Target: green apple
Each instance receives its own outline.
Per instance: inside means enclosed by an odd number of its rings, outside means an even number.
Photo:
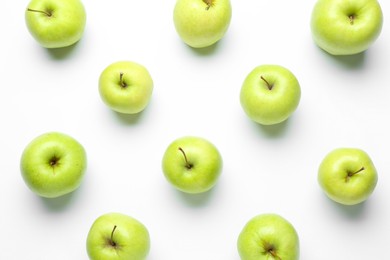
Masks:
[[[351,55],[363,52],[368,49],[379,36],[382,28],[383,16],[381,8],[377,0],[318,0],[313,9],[311,19],[311,30],[314,41],[320,48],[333,55]]]
[[[291,71],[279,65],[260,65],[253,69],[246,77],[241,88],[240,97],[241,106],[249,118],[258,123],[264,125],[272,125],[280,123],[286,120],[296,109],[300,101],[301,93],[300,85],[297,79]]]
[[[88,233],[86,244],[86,247],[88,255],[91,260],[145,260],[150,250],[150,236],[146,227],[138,220],[130,216],[120,213],[113,212],[104,214],[97,218],[92,225]]]
[[[77,189],[80,185],[86,169],[87,163],[87,159],[85,150],[81,144],[71,136],[57,132],[48,132],[37,137],[30,142],[25,148],[22,154],[20,164],[22,176],[28,187],[34,192],[40,196],[50,198],[58,197],[69,193]]]
[[[72,45],[80,40],[84,32],[86,21],[86,14],[84,6],[80,0],[31,0],[25,12],[25,17],[27,28],[35,40],[42,46],[46,48],[60,48]]]
[[[210,142],[204,138],[192,136],[185,136],[175,140],[167,147],[162,160],[162,168],[165,176],[169,183],[182,192],[195,194],[205,192],[211,189],[216,183],[220,175],[222,168],[222,159],[220,154],[216,147]]]
[[[254,217],[248,221],[240,233],[237,242],[237,247],[241,260],[299,260],[299,238],[295,229],[291,223],[281,216],[273,213],[269,213],[267,214],[261,214]]]
[[[144,110],[150,101],[153,90],[153,80],[147,69],[143,66],[137,63],[130,61],[119,61],[111,64],[104,69],[99,78],[99,92],[103,101],[108,107],[117,112],[127,114],[135,114]]]
[[[210,46],[219,41],[225,34],[230,24],[232,13],[232,9],[230,0],[177,0],[174,10],[173,17],[175,27],[178,34],[183,41],[188,45],[194,48],[202,48]]]
[[[363,150],[356,148],[337,148],[326,155],[319,167],[318,174],[318,182],[323,190],[329,198],[341,204],[348,205],[354,205],[365,201],[373,192],[376,186],[378,178],[376,169],[369,155]]]

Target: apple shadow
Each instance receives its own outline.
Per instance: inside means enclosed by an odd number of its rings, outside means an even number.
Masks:
[[[344,205],[331,200],[331,202],[333,206],[338,212],[347,217],[350,219],[356,219],[361,218],[364,212],[367,205],[365,204],[367,203],[366,201],[355,205]]]
[[[205,206],[210,200],[214,193],[214,191],[216,188],[217,187],[213,187],[213,188],[205,192],[197,194],[191,194],[179,191],[177,191],[177,192],[179,196],[178,197],[187,205],[194,208],[197,208]]]
[[[339,64],[348,69],[355,70],[355,69],[359,69],[363,67],[365,62],[366,51],[357,54],[351,55],[333,55],[321,49],[321,51],[327,55],[332,61],[336,61]]]
[[[70,205],[76,194],[74,193],[77,193],[77,190],[76,190],[72,192],[56,198],[47,198],[41,197],[41,200],[47,209],[52,212],[59,212],[64,210]]]
[[[289,119],[286,120],[280,123],[272,125],[267,125],[257,124],[258,128],[261,132],[261,133],[270,138],[277,138],[284,135],[285,134],[289,124]]]
[[[204,56],[208,56],[214,54],[218,49],[219,45],[219,41],[209,46],[201,48],[196,48],[189,46],[188,47],[190,50],[198,56],[202,57]]]
[[[142,117],[143,111],[140,112],[135,114],[126,114],[113,111],[113,112],[118,120],[120,122],[125,125],[134,125],[138,123],[141,119]]]
[[[47,48],[47,52],[53,60],[62,60],[70,56],[75,50],[78,44],[78,42],[77,42],[72,45],[66,47],[58,48]]]

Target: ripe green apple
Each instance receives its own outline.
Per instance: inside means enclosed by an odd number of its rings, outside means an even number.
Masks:
[[[42,46],[46,48],[60,48],[72,45],[80,40],[84,32],[86,21],[86,14],[84,6],[80,0],[31,0],[25,12],[25,17],[27,28],[35,40]]]
[[[83,178],[87,164],[86,152],[81,144],[71,136],[57,132],[48,132],[37,137],[30,142],[25,148],[22,154],[20,165],[22,176],[28,187],[34,192],[40,196],[50,198],[55,198],[70,193],[79,187]]]
[[[97,218],[92,225],[87,236],[86,247],[88,255],[91,260],[145,260],[150,250],[150,236],[146,227],[138,220],[130,216],[120,213],[113,212],[104,214]]]
[[[286,120],[297,109],[301,95],[301,89],[298,81],[291,71],[279,65],[260,65],[253,69],[246,77],[241,88],[240,97],[241,106],[249,118],[258,123],[264,125],[271,125],[280,123]]]
[[[377,0],[318,0],[313,9],[311,19],[311,29],[314,42],[321,48],[327,52],[334,55],[351,55],[363,52],[368,49],[380,34],[382,28],[383,16],[381,8]]]
[[[162,160],[162,168],[165,176],[169,183],[182,192],[195,194],[205,192],[211,189],[216,183],[220,175],[222,168],[222,158],[216,147],[209,141],[203,138],[192,136],[185,136],[175,140],[167,147]]]
[[[174,10],[173,17],[175,27],[178,34],[186,44],[194,48],[201,48],[210,46],[219,41],[225,34],[230,24],[232,13],[232,9],[230,0],[177,0]]]
[[[120,113],[129,114],[135,114],[144,110],[150,101],[153,90],[153,81],[147,69],[143,66],[137,63],[130,61],[119,61],[111,64],[104,69],[99,78],[99,93],[104,103],[113,110]]]
[[[373,192],[376,186],[378,178],[376,169],[369,155],[363,150],[356,148],[337,148],[326,155],[319,167],[318,174],[318,182],[323,190],[329,198],[341,204],[348,205],[354,205],[365,201]]]
[[[254,217],[248,221],[240,233],[237,242],[237,247],[241,260],[299,260],[299,238],[295,229],[291,223],[281,216],[273,213],[269,213],[267,214],[261,214]]]

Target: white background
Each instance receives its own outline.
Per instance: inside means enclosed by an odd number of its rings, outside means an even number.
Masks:
[[[151,236],[150,260],[239,260],[236,245],[237,236],[246,222],[256,214],[272,212],[282,215],[295,226],[301,241],[301,260],[387,259],[390,236],[390,145],[390,70],[390,33],[386,14],[390,12],[390,2],[381,0],[385,18],[382,34],[366,53],[350,57],[332,57],[315,46],[311,37],[309,22],[315,0],[298,1],[282,0],[267,1],[251,0],[232,0],[233,15],[230,27],[222,41],[210,48],[194,50],[182,43],[175,31],[172,16],[175,0],[157,1],[114,0],[108,1],[84,0],[88,18],[84,36],[76,46],[61,50],[47,50],[39,46],[28,33],[24,20],[24,11],[29,1],[3,1],[0,19],[2,34],[0,53],[1,78],[0,109],[1,116],[0,155],[1,178],[0,185],[0,259],[58,260],[87,259],[85,243],[90,224],[101,214],[113,211],[121,212],[137,218],[147,226]],[[73,194],[57,199],[43,199],[33,194],[22,181],[19,168],[20,156],[24,148],[34,137],[49,131],[61,131],[74,137],[84,145],[88,155],[88,169],[81,187]],[[277,126],[263,127],[251,122],[244,113],[239,102],[239,91],[244,78],[255,66],[269,63],[283,65],[291,70],[301,83],[302,96],[299,108],[287,122]],[[185,195],[173,189],[166,181],[161,170],[161,158],[170,141],[185,135],[197,135],[208,139],[218,147],[224,159],[223,173],[216,187],[210,192],[200,195]],[[366,203],[350,207],[338,205],[325,197],[317,182],[317,169],[322,158],[332,149],[343,146],[362,148],[370,155],[378,170],[379,181],[375,191]],[[111,111],[102,102],[97,91],[97,81],[102,69],[117,60],[133,60],[147,67],[153,78],[155,86],[151,102],[144,112],[136,116],[124,116]]]

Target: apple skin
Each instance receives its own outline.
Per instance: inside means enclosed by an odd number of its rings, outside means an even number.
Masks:
[[[106,213],[100,216],[95,220],[90,229],[87,236],[86,247],[89,259],[94,260],[145,260],[150,250],[150,236],[146,227],[138,220],[130,216],[120,213],[112,212],[110,213]]]
[[[280,123],[286,120],[297,108],[300,102],[301,92],[300,84],[294,74],[286,68],[279,65],[266,65],[268,64],[255,67],[246,77],[242,85],[240,95],[240,102],[244,111],[248,117],[257,123],[264,125],[272,125]]]
[[[327,154],[319,166],[318,175],[318,181],[320,186],[329,198],[341,204],[348,205],[355,205],[367,200],[374,190],[378,181],[378,177],[376,169],[369,155],[363,150],[356,148],[337,148]]]
[[[383,16],[381,8],[377,0],[318,0],[313,9],[311,17],[311,30],[314,41],[320,48],[333,55],[353,55],[367,50],[379,36],[381,32],[383,21]]]
[[[194,48],[202,48],[210,46],[222,39],[229,27],[232,14],[232,9],[230,0],[177,0],[174,10],[173,17],[175,28],[181,39],[188,45]]]
[[[185,136],[175,140],[167,147],[162,160],[162,166],[163,172],[167,180],[177,189],[183,192],[194,194],[206,192],[212,188],[216,183],[220,175],[223,165],[222,158],[217,148],[210,142],[204,138],[192,136]]]
[[[119,61],[111,64],[104,69],[99,78],[99,92],[102,99],[105,104],[114,111],[125,114],[135,114],[144,110],[150,101],[153,90],[153,80],[147,69],[142,65],[132,61]]]
[[[30,142],[25,148],[22,154],[20,162],[20,167],[22,176],[26,184],[33,192],[42,197],[51,198],[55,198],[69,193],[75,190],[79,187],[84,176],[87,165],[87,158],[85,150],[81,144],[71,136],[57,132],[48,132],[37,137]]]
[[[299,260],[299,238],[297,232],[290,222],[278,214],[270,213],[265,214],[261,214],[254,217],[248,221],[238,236],[237,247],[241,260],[268,260],[272,259],[279,260]]]
[[[42,46],[46,48],[60,48],[72,45],[79,41],[83,35],[86,23],[86,12],[84,6],[80,0],[31,0],[25,12],[25,19],[28,30],[36,41]],[[33,10],[35,11],[30,11],[29,9]]]

